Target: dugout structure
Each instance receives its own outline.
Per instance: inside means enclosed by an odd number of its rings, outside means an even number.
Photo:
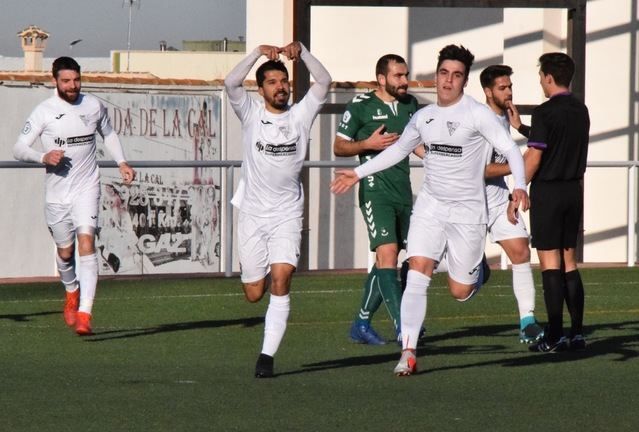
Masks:
[[[586,36],[586,8],[587,0],[294,0],[293,13],[293,39],[301,42],[311,50],[311,10],[312,6],[357,7],[407,7],[468,8],[510,8],[563,9],[567,10],[567,54],[571,56],[576,66],[575,74],[572,81],[571,88],[574,95],[583,102],[585,98],[585,58]],[[308,90],[310,86],[310,74],[306,68],[300,61],[294,64],[294,76],[293,89],[295,102],[299,101]],[[341,114],[345,108],[345,104],[328,103],[322,109],[321,114]],[[581,262],[583,258],[583,227],[579,235],[577,249],[578,260]],[[308,230],[304,229],[302,237],[302,251],[308,251]],[[308,253],[302,253],[300,269],[308,269]],[[534,105],[525,105],[519,105],[522,114],[530,114]],[[308,220],[308,204],[305,204],[305,210],[304,221]],[[306,169],[302,175],[307,176]],[[307,181],[303,186],[307,189]],[[305,190],[307,197],[309,190]]]

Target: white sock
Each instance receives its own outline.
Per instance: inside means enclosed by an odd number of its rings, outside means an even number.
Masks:
[[[283,296],[276,296],[271,294],[269,303],[265,317],[264,340],[263,342],[262,353],[273,357],[277,351],[286,330],[288,317],[290,310],[290,298],[288,294]]]
[[[512,264],[513,289],[518,305],[520,319],[534,314],[535,304],[535,289],[530,262],[528,262],[521,264]]]
[[[56,252],[56,260],[58,271],[60,275],[61,280],[67,292],[72,292],[78,290],[78,283],[75,270],[75,261],[73,258],[69,261],[64,261]]]
[[[425,318],[427,306],[427,289],[432,279],[416,270],[409,270],[407,276],[407,284],[401,302],[401,317],[402,349],[416,349],[420,331]]]
[[[98,275],[98,261],[96,253],[93,254],[79,257],[80,271],[79,270],[80,294],[79,312],[83,312],[91,314],[93,304],[96,290]]]

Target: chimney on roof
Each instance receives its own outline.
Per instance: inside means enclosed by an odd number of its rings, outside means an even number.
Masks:
[[[24,71],[42,71],[43,55],[49,35],[48,33],[36,26],[32,25],[17,33],[17,34],[20,39],[21,37],[21,43],[24,54]]]

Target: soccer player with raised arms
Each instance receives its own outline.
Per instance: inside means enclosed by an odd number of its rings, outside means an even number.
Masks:
[[[225,86],[232,108],[241,121],[243,136],[243,153],[242,176],[232,202],[239,210],[237,237],[243,287],[246,300],[257,303],[270,289],[270,299],[266,314],[262,349],[255,366],[255,378],[268,378],[273,376],[274,356],[285,333],[290,307],[289,293],[292,274],[297,266],[300,249],[304,198],[300,174],[307,151],[311,126],[326,99],[331,82],[330,75],[317,59],[300,43],[296,41],[284,47],[261,45],[248,54],[226,77]],[[279,61],[280,53],[294,61],[302,60],[316,81],[298,104],[289,105],[290,88],[288,71],[283,63]],[[259,102],[248,95],[242,84],[253,65],[263,56],[268,60],[257,69],[256,76],[259,94],[264,100]]]

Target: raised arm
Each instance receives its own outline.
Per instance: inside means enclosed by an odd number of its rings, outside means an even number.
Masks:
[[[521,134],[525,137],[528,138],[530,134],[530,126],[524,125],[521,121],[519,112],[515,104],[512,103],[512,101],[506,101],[507,110],[507,114],[510,125],[514,128]]]
[[[529,208],[529,199],[526,190],[526,180],[523,157],[519,149],[508,132],[499,122],[494,114],[489,108],[476,110],[476,124],[478,129],[490,145],[494,147],[496,151],[503,155],[507,160],[514,179],[515,185],[512,194],[514,204],[516,208],[520,208],[525,211]]]
[[[245,93],[243,86],[243,82],[253,66],[262,55],[266,56],[270,60],[277,60],[282,49],[280,48],[268,45],[260,45],[251,52],[231,70],[224,80],[225,87],[230,99],[236,102],[240,100]]]
[[[301,53],[300,57],[305,64],[315,81],[310,90],[317,99],[321,101],[325,100],[331,85],[332,79],[329,73],[321,63],[308,51],[304,45],[298,42],[301,47]]]

